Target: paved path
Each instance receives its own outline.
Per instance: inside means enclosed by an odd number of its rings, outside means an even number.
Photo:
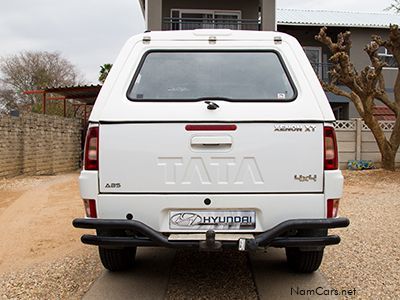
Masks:
[[[169,272],[173,262],[175,251],[167,249],[159,248],[155,249],[151,248],[138,248],[136,259],[135,269],[131,271],[116,273],[105,271],[93,285],[83,299],[86,300],[92,300],[111,299],[115,300],[122,299],[139,299],[143,300],[150,299],[163,299],[167,288],[169,276]]]
[[[115,273],[104,271],[100,277],[93,285],[84,298],[86,300],[97,299],[95,300],[108,299],[164,299],[168,284],[170,274],[170,270],[174,261],[175,251],[161,248],[139,248],[137,254],[137,264],[134,270],[129,272]],[[298,288],[303,290],[320,288],[329,289],[330,287],[322,275],[318,272],[308,275],[291,273],[286,265],[284,251],[280,249],[269,249],[267,253],[259,252],[249,254],[251,268],[253,271],[253,275],[259,298],[260,299],[321,299],[321,296],[312,296],[296,295],[294,291]],[[322,296],[324,299],[337,299],[333,297]],[[182,281],[182,286],[186,283]]]
[[[267,253],[259,252],[250,254],[250,260],[253,272],[253,276],[259,297],[261,299],[319,299],[323,298],[325,300],[337,299],[336,297],[315,295],[314,297],[305,295],[301,290],[314,290],[321,286],[324,290],[331,288],[320,272],[315,272],[311,274],[302,274],[292,273],[288,268],[286,264],[286,257],[283,249],[278,249],[272,248],[267,250]],[[318,292],[323,291],[320,288]],[[300,292],[297,295],[295,291]]]

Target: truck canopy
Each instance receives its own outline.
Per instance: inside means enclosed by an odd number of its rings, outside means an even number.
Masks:
[[[194,30],[192,31],[151,32],[134,36],[126,43],[116,61],[100,93],[90,117],[90,122],[214,122],[232,122],[291,121],[330,122],[335,120],[326,96],[312,67],[296,39],[283,33],[221,30]],[[212,100],[221,108],[211,114],[207,110],[205,100]]]

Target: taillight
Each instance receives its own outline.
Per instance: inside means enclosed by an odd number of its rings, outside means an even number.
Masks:
[[[336,218],[338,214],[339,203],[339,199],[328,199],[327,202],[327,218]]]
[[[333,127],[327,127],[329,126],[325,127],[324,128],[324,169],[327,170],[334,170],[338,169],[338,153],[336,137],[335,131]]]
[[[86,170],[98,170],[99,139],[98,140],[99,132],[99,127],[89,127],[87,132],[85,145],[84,168]]]
[[[83,199],[85,209],[86,217],[93,218],[97,218],[97,215],[96,204],[95,200]]]

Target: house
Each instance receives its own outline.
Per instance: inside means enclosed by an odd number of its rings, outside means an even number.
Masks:
[[[200,28],[227,28],[236,30],[275,30],[287,33],[297,38],[302,45],[313,66],[316,73],[324,80],[329,80],[330,57],[329,50],[313,38],[322,26],[327,26],[330,37],[335,37],[339,32],[351,31],[353,45],[350,55],[356,69],[360,70],[370,64],[368,56],[364,53],[363,49],[371,40],[371,35],[376,34],[386,38],[390,24],[400,24],[400,16],[388,13],[372,13],[319,10],[283,9],[276,9],[275,0],[206,0],[202,1],[188,0],[139,0],[148,30],[186,30]],[[327,93],[328,98],[337,119],[346,119],[360,117],[354,106],[347,98]],[[397,75],[397,67],[392,55],[382,48],[379,55],[388,63],[388,67],[384,70],[385,81],[389,87],[394,86],[394,82]],[[389,93],[393,93],[393,89],[388,89]],[[382,107],[376,111],[383,111]]]
[[[146,24],[146,28],[153,31],[158,30],[179,30],[201,28],[222,28],[272,31],[276,29],[276,11],[275,0],[205,0],[201,1],[191,0],[139,0],[142,9]]]
[[[370,43],[372,35],[379,35],[387,39],[389,24],[400,24],[400,15],[385,13],[350,12],[340,11],[312,10],[284,9],[277,9],[277,27],[278,31],[287,33],[297,38],[302,45],[316,72],[324,81],[329,79],[329,71],[330,65],[329,60],[330,54],[327,48],[314,39],[314,37],[322,26],[327,26],[330,37],[336,37],[338,33],[346,31],[351,31],[352,35],[352,47],[350,53],[350,57],[356,69],[361,71],[365,66],[370,65],[369,57],[364,51],[365,46]],[[346,119],[360,117],[352,103],[346,98],[327,93],[328,98],[337,119]],[[393,87],[397,75],[398,69],[392,54],[388,53],[385,48],[381,48],[379,55],[388,65],[383,72],[387,87]],[[391,112],[384,106],[375,108],[375,112],[380,115],[385,111],[385,120],[391,119]],[[388,88],[389,94],[393,95],[393,88]],[[383,117],[377,115],[381,120]]]

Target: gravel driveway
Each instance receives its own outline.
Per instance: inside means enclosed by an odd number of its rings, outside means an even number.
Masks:
[[[0,299],[80,299],[100,273],[102,269],[99,265],[95,248],[84,247],[80,242],[81,231],[74,229],[71,224],[72,217],[83,215],[82,204],[78,190],[78,173],[54,176],[32,177],[26,177],[4,180],[0,180],[0,283]]]
[[[322,270],[333,288],[340,289],[356,289],[356,299],[400,299],[400,237],[399,233],[400,223],[400,172],[390,172],[378,170],[355,172],[348,171],[344,172],[346,180],[344,196],[340,204],[340,214],[350,218],[351,224],[348,228],[337,230],[343,240],[339,246],[327,247],[323,261]]]
[[[95,248],[81,245],[79,241],[80,232],[73,228],[70,223],[73,217],[83,215],[77,187],[77,173],[50,177],[18,179],[0,181],[0,229],[2,241],[0,248],[0,297],[4,299],[37,299],[41,298],[62,299],[80,299],[94,281],[102,272]],[[343,240],[339,246],[328,247],[321,270],[333,289],[356,289],[356,299],[400,299],[400,271],[399,266],[400,258],[398,229],[400,225],[398,215],[400,211],[400,172],[394,173],[377,170],[361,172],[345,172],[346,181],[344,198],[341,202],[340,214],[351,218],[350,228],[337,230]],[[202,299],[213,299],[215,294],[240,295],[245,299],[257,299],[257,294],[246,255],[229,253],[212,255],[208,257],[209,264],[204,264],[202,256],[208,254],[192,255],[188,252],[177,253],[178,260],[172,266],[174,276],[170,277],[167,292],[167,298],[196,299],[196,290],[200,281],[209,282],[210,266],[216,271],[212,281],[225,276],[224,270],[241,275],[206,290]],[[185,261],[197,259],[197,263],[191,262],[189,270]],[[196,268],[195,277],[188,281],[187,274],[192,274]],[[19,218],[13,220],[17,210]]]

